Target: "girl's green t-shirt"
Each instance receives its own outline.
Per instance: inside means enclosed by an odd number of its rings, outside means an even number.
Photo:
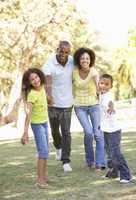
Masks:
[[[31,102],[33,106],[32,107],[31,123],[42,123],[47,122],[48,118],[47,103],[46,95],[44,87],[40,87],[42,88],[40,90],[36,90],[32,89],[29,93],[28,95],[27,102]]]

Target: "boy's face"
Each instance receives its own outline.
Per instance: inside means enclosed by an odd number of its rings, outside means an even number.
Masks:
[[[99,84],[97,85],[99,85],[99,89],[102,94],[108,92],[112,87],[112,83],[110,79],[106,78],[102,78],[99,80]]]

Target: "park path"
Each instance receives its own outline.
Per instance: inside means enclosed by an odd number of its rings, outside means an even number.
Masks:
[[[23,130],[24,116],[22,113],[19,118],[17,127],[18,128],[14,127],[13,123],[5,125],[5,126],[0,127],[0,140],[10,140],[22,138],[21,137]],[[119,117],[120,121],[121,127],[123,130],[127,130],[131,131],[136,132],[136,108],[125,108],[123,109],[119,109],[118,112]],[[75,115],[73,113],[72,118],[71,130],[72,134],[73,134],[77,132],[82,132],[82,128],[77,119]],[[30,128],[30,136],[32,136],[32,132]],[[50,131],[50,128],[49,129]]]

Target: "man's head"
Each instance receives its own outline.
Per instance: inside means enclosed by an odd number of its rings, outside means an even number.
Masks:
[[[59,45],[57,49],[57,53],[56,54],[57,60],[60,64],[64,66],[67,62],[68,61],[68,57],[71,51],[71,46],[69,42],[65,41],[60,41]]]
[[[112,87],[113,83],[113,79],[111,75],[107,74],[103,74],[100,78],[99,83],[99,89],[102,94],[108,92]]]

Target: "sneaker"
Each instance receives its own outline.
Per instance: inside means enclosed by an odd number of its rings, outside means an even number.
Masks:
[[[101,166],[101,170],[105,170],[106,168],[106,166]]]
[[[126,180],[128,179],[122,179],[121,178],[120,183],[127,183],[131,182],[132,179]]]
[[[56,160],[58,161],[62,160],[61,159],[62,150],[60,149],[56,149]]]
[[[63,164],[64,173],[65,172],[71,172],[72,170],[72,169],[69,163],[67,163]]]

